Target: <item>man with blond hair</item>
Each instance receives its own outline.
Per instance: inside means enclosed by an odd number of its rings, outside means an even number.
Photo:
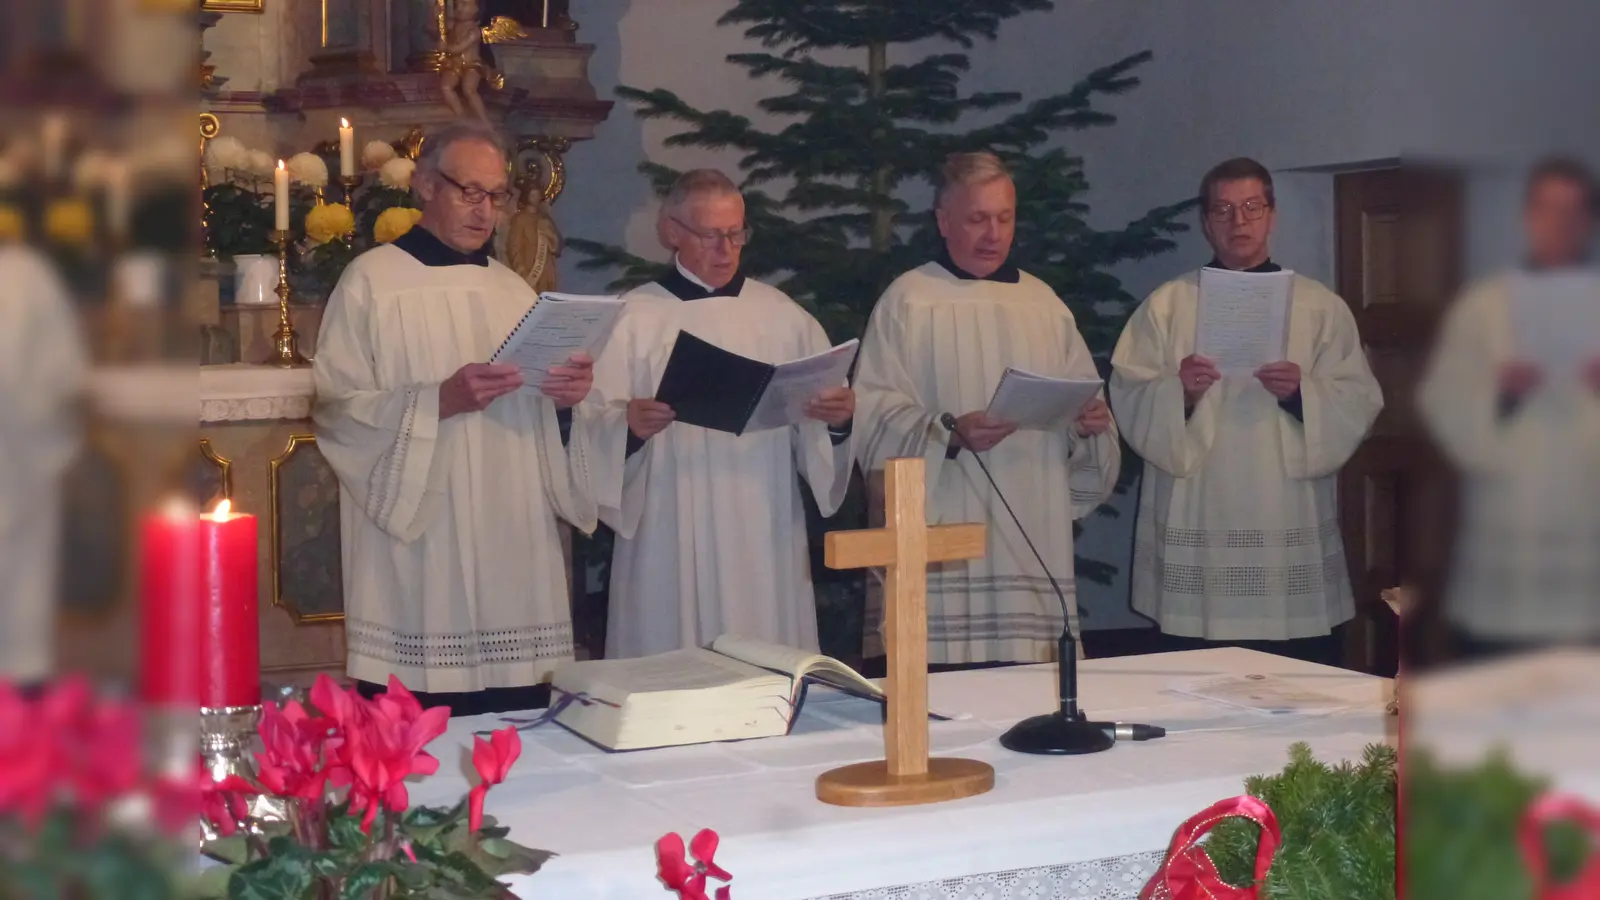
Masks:
[[[736,435],[675,421],[673,409],[653,399],[680,331],[751,359],[780,364],[827,350],[829,338],[814,317],[783,293],[739,272],[741,251],[751,238],[741,192],[725,174],[704,168],[683,174],[665,198],[658,222],[658,236],[674,256],[674,269],[665,277],[628,293],[626,308],[596,366],[595,389],[584,410],[600,426],[596,483],[601,517],[617,534],[611,575],[606,657],[634,657],[705,645],[727,633],[813,650],[818,646],[817,622],[806,541],[805,513],[798,478],[807,480],[823,516],[832,515],[842,502],[852,469],[850,438],[855,394],[845,385],[822,390],[805,406],[806,419],[797,425]]]
[[[1103,502],[1114,487],[1120,463],[1117,431],[1104,401],[1097,397],[1072,421],[1047,430],[1020,430],[983,412],[1008,366],[1058,378],[1098,379],[1097,369],[1070,310],[1046,284],[1009,263],[1017,207],[1015,186],[1002,160],[989,152],[952,155],[943,167],[934,210],[946,247],[939,257],[897,278],[878,301],[865,335],[856,385],[860,397],[859,458],[864,469],[877,470],[895,456],[926,459],[929,518],[944,522],[978,521],[989,525],[984,558],[932,567],[928,576],[929,663],[938,666],[1049,661],[1062,628],[1062,610],[1049,578],[1053,574],[1065,593],[1074,633],[1078,628],[1073,576],[1073,523]],[[881,656],[882,597],[876,589],[869,595],[867,656]],[[980,453],[1027,532],[1019,531],[976,462]],[[1047,574],[1027,546],[1030,536],[1050,568]],[[945,413],[956,417],[953,432],[940,423]]]

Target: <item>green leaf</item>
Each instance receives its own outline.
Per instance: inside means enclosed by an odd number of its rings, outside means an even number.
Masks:
[[[341,900],[368,900],[374,891],[388,879],[397,875],[398,866],[387,862],[370,862],[359,867],[346,878],[341,890]]]
[[[311,868],[303,854],[276,854],[242,867],[234,873],[229,883],[229,900],[301,900],[315,880]]]
[[[244,864],[249,861],[249,845],[245,836],[241,833],[237,833],[229,837],[216,839],[205,844],[202,851],[205,856],[223,863],[236,866]]]
[[[224,900],[229,897],[229,882],[237,868],[233,866],[218,865],[205,867],[182,884],[181,895],[189,900]]]
[[[368,846],[373,838],[361,831],[361,819],[333,809],[329,814],[328,824],[330,843],[333,848],[343,850],[359,850]]]

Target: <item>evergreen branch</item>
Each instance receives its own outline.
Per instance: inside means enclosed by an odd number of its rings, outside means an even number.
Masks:
[[[890,44],[942,39],[970,48],[978,37],[996,39],[1001,22],[1025,12],[1053,10],[1051,0],[918,0],[914,3],[897,0],[743,0],[719,19],[719,25],[750,24],[744,35],[769,47],[788,45],[788,53],[797,55],[824,48],[861,48],[873,43]]]
[[[666,275],[672,269],[669,264],[651,261],[630,253],[623,248],[581,238],[571,238],[566,241],[567,246],[588,257],[577,264],[581,271],[599,271],[611,269],[621,269],[621,274],[607,284],[606,290],[621,292],[643,285]]]

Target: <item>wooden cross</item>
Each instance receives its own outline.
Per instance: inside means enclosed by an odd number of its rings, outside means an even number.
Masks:
[[[980,761],[929,757],[927,671],[927,564],[983,557],[987,540],[983,524],[927,525],[925,506],[925,462],[920,458],[889,459],[885,472],[885,529],[832,532],[825,536],[825,564],[834,570],[884,566],[888,715],[885,731],[886,759],[834,769],[819,776],[815,790],[820,801],[842,806],[892,806],[940,802],[983,793],[994,787],[994,768]]]

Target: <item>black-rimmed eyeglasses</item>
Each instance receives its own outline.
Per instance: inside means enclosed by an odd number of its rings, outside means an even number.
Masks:
[[[439,177],[459,190],[463,201],[469,205],[476,205],[482,202],[487,198],[496,209],[503,209],[509,205],[514,196],[511,190],[487,191],[480,188],[470,187],[459,182],[443,172],[438,171]]]

